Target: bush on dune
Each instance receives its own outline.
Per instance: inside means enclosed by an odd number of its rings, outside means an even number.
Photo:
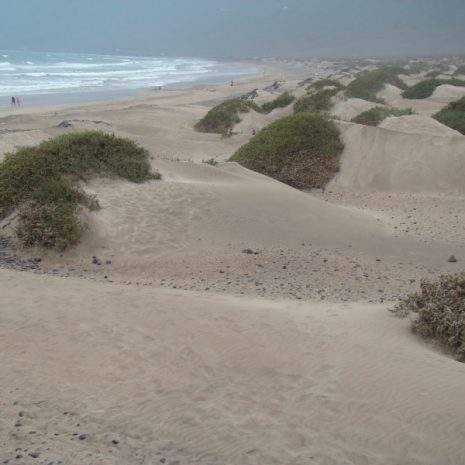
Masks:
[[[377,126],[388,117],[394,116],[398,117],[399,116],[415,114],[412,109],[400,109],[392,107],[375,107],[360,114],[353,118],[350,122],[371,126]]]
[[[297,100],[294,105],[294,112],[317,112],[328,111],[332,108],[333,104],[331,99],[338,93],[338,89],[325,89],[313,94],[305,96]]]
[[[452,102],[433,116],[436,120],[449,127],[456,130],[465,135],[465,97],[463,97],[457,101]]]
[[[461,75],[465,75],[465,64],[458,66],[456,70],[453,72],[454,76]]]
[[[25,246],[39,245],[63,250],[76,243],[86,226],[79,218],[79,213],[84,207],[92,210],[99,208],[97,200],[80,189],[79,181],[98,176],[117,176],[138,183],[161,177],[158,173],[151,173],[148,151],[140,147],[133,141],[94,131],[63,135],[34,147],[25,147],[14,153],[6,154],[5,158],[0,164],[0,219],[4,218],[17,208],[19,212],[16,233],[21,243]]]
[[[282,108],[286,107],[292,103],[295,99],[295,97],[288,92],[285,92],[272,101],[264,103],[261,107],[261,111],[266,114],[277,108]]]
[[[326,87],[334,87],[339,90],[343,90],[344,86],[338,81],[334,79],[328,79],[330,78],[326,79],[322,79],[315,81],[307,87],[308,92],[309,91],[313,90],[321,90],[325,88]]]
[[[400,316],[406,316],[412,313],[417,314],[417,318],[412,322],[412,331],[428,340],[435,341],[456,356],[458,360],[465,362],[465,273],[443,276],[436,282],[422,281],[420,292],[411,295],[406,298],[391,311]]]
[[[383,103],[383,100],[377,97],[376,94],[384,88],[386,84],[390,84],[402,89],[406,89],[407,87],[405,83],[399,78],[394,70],[390,68],[381,68],[371,71],[366,71],[359,73],[353,81],[346,87],[345,95],[349,98],[359,98],[377,103]]]
[[[243,113],[247,113],[252,109],[256,111],[261,111],[259,107],[254,103],[249,101],[238,99],[230,99],[223,102],[209,110],[205,117],[195,124],[194,128],[196,131],[210,133],[221,134],[226,135],[233,129],[234,125],[241,121],[239,114]]]
[[[263,129],[248,143],[241,147],[229,160],[237,162],[245,167],[263,174],[300,189],[317,188],[324,187],[339,169],[339,156],[344,148],[339,136],[339,131],[334,122],[319,114],[297,113],[274,122]]]
[[[434,78],[430,79],[424,80],[410,87],[403,92],[402,96],[407,99],[424,99],[429,97],[433,95],[434,91],[440,86],[446,84],[461,87],[465,86],[465,81],[453,78],[451,79],[441,79]]]

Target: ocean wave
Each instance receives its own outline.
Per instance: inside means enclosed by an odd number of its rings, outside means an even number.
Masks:
[[[62,91],[75,91],[81,89],[126,89],[146,88],[154,86],[162,86],[184,82],[193,82],[201,76],[208,76],[212,77],[238,75],[243,74],[243,69],[214,61],[198,59],[155,57],[140,57],[53,53],[46,53],[12,52],[7,55],[2,55],[7,61],[0,62],[0,95],[16,95]]]

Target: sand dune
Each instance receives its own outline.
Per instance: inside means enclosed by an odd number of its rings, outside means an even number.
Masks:
[[[17,455],[16,446],[40,453],[41,461],[83,462],[124,464],[155,463],[166,457],[167,463],[318,464],[459,464],[463,456],[465,414],[462,398],[465,367],[419,343],[408,331],[407,322],[391,317],[382,307],[330,304],[308,305],[245,299],[48,278],[0,271],[4,289],[0,296],[3,323],[0,344],[4,360],[0,369],[2,384],[11,387],[2,397],[2,459]],[[81,441],[73,433],[87,435]],[[13,427],[18,418],[21,426]]]
[[[377,127],[404,133],[426,135],[441,137],[464,137],[461,133],[439,122],[433,118],[425,115],[407,115],[399,117],[388,117]]]
[[[330,189],[336,189],[394,192],[457,193],[464,193],[463,173],[465,172],[465,137],[438,137],[434,134],[415,134],[410,132],[417,132],[418,124],[412,128],[409,123],[410,119],[399,120],[396,124],[406,124],[406,130],[396,131],[359,125],[341,124],[346,147],[342,157],[341,171],[331,183]]]
[[[21,251],[11,242],[12,224],[0,223],[0,266],[30,270],[32,257],[37,275],[0,269],[0,330],[2,409],[0,420],[0,460],[39,452],[38,463],[149,464],[187,465],[191,464],[394,465],[459,465],[465,453],[463,386],[465,367],[421,342],[410,334],[408,322],[392,317],[379,302],[392,304],[417,286],[420,279],[465,269],[463,197],[465,165],[465,138],[427,116],[443,103],[429,101],[418,103],[421,115],[387,119],[380,129],[340,122],[346,146],[341,171],[325,192],[302,192],[225,160],[257,130],[293,110],[291,106],[268,114],[245,113],[231,138],[195,132],[192,127],[214,104],[257,88],[264,89],[275,80],[267,76],[185,90],[150,92],[143,96],[99,104],[0,112],[0,152],[70,131],[100,129],[134,139],[151,151],[153,168],[162,172],[163,180],[137,184],[115,179],[90,180],[82,188],[98,196],[102,210],[84,213],[89,226],[80,244],[64,254],[37,249]],[[375,104],[354,99],[338,102],[333,113],[347,120]],[[307,68],[300,63],[283,87],[294,88]],[[216,167],[200,161],[212,158],[221,163]],[[453,252],[460,259],[456,264],[446,261]],[[72,122],[70,127],[58,127],[62,121]]]
[[[461,87],[450,85],[442,85],[435,89],[433,94],[430,98],[431,100],[440,102],[446,104],[459,99],[465,96],[465,87]]]
[[[377,96],[385,100],[387,104],[394,107],[407,109],[409,108],[413,109],[416,113],[430,116],[438,111],[446,105],[450,100],[432,99],[431,97],[426,99],[404,99],[401,95],[402,91],[398,88],[389,84],[387,84],[383,90],[377,93]]]
[[[335,105],[331,111],[331,114],[345,121],[349,121],[363,112],[375,107],[379,105],[379,104],[356,98],[344,99],[346,98],[338,98]]]

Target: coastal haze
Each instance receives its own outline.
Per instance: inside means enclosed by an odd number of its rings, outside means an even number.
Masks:
[[[2,49],[106,53],[135,55],[234,58],[273,56],[284,58],[385,56],[447,54],[463,53],[465,4],[460,0],[447,0],[440,2],[433,0],[252,0],[195,0],[175,0],[170,2],[154,0],[134,0],[129,3],[124,0],[4,0],[2,4],[2,15],[4,19],[0,33],[0,43]]]
[[[0,35],[0,462],[9,465],[39,464],[190,465],[460,465],[465,457],[465,369],[461,327],[465,282],[452,285],[444,297],[437,288],[428,307],[443,331],[453,327],[447,338],[422,339],[426,331],[411,332],[418,315],[398,319],[389,311],[399,304],[422,307],[421,299],[404,299],[427,288],[422,281],[465,272],[465,5],[458,1],[232,1],[14,0],[1,5],[5,20]]]

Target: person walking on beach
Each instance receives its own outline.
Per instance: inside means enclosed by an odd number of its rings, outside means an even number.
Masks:
[[[19,109],[20,107],[21,106],[19,97],[16,97],[16,105]]]
[[[16,107],[16,100],[14,96],[12,97],[11,98],[11,105],[12,107]]]

